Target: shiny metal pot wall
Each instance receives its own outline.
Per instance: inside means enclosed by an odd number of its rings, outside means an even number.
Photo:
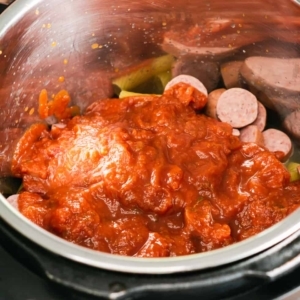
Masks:
[[[293,57],[299,53],[294,47],[294,43],[299,42],[299,8],[291,1],[225,1],[189,1],[187,6],[186,1],[118,1],[113,4],[109,1],[55,1],[26,1],[21,0],[11,6],[5,13],[1,20],[0,44],[1,58],[0,62],[1,78],[0,128],[15,126],[25,126],[37,119],[37,94],[45,87],[51,93],[56,93],[58,89],[65,88],[72,94],[74,101],[84,109],[87,97],[94,101],[108,94],[106,87],[95,80],[95,72],[109,76],[117,70],[146,58],[160,55],[164,52],[161,46],[163,34],[176,25],[187,27],[193,23],[208,22],[202,60],[218,60],[223,58],[215,48],[223,50],[223,54],[235,47],[244,46],[269,38],[278,43],[282,41],[288,42],[291,49],[286,53],[286,47],[282,46],[283,56]],[[223,23],[230,22],[234,33],[230,36],[215,37],[214,33]],[[266,47],[255,50],[255,54],[268,51]]]
[[[13,121],[23,120],[20,109],[23,105],[36,109],[36,94],[44,87],[54,92],[59,88],[65,85],[71,92],[82,97],[87,93],[86,88],[83,83],[73,82],[80,78],[89,78],[91,71],[101,69],[109,72],[149,56],[158,56],[162,51],[160,45],[164,32],[177,23],[187,27],[191,23],[209,19],[213,22],[211,31],[215,30],[213,21],[219,26],[218,19],[232,20],[232,26],[236,27],[236,34],[230,41],[228,37],[220,40],[214,40],[213,31],[207,42],[211,48],[216,46],[229,48],[237,44],[247,44],[268,37],[281,41],[295,42],[299,41],[298,29],[297,6],[290,1],[282,1],[276,4],[272,1],[244,1],[236,3],[232,1],[214,1],[208,2],[190,1],[188,6],[184,1],[162,1],[158,3],[151,1],[119,1],[112,5],[110,1],[91,1],[87,4],[83,1],[52,1],[48,3],[41,1],[20,1],[11,7],[5,14],[16,14],[13,19],[3,21],[3,28],[1,32],[1,71],[5,76],[0,79],[1,93],[1,99],[5,99],[9,95],[10,99],[14,99],[14,105],[6,101],[1,104],[1,128],[11,126]],[[65,84],[59,84],[58,78],[64,76],[66,80]],[[243,25],[248,23],[249,28],[243,29]]]
[[[268,52],[264,46],[256,47],[256,43],[269,39],[272,45],[279,44],[280,55],[284,57],[296,57],[299,53],[297,45],[300,41],[299,28],[300,24],[299,9],[295,1],[229,1],[169,0],[153,1],[63,0],[18,0],[10,6],[0,18],[0,127],[3,144],[11,142],[11,131],[7,133],[8,128],[25,128],[30,124],[38,120],[38,94],[44,87],[52,94],[63,88],[70,92],[73,100],[83,111],[90,102],[110,95],[111,91],[107,85],[107,79],[124,68],[146,58],[159,56],[165,53],[166,48],[162,46],[164,33],[170,29],[179,26],[181,31],[194,23],[205,24],[206,29],[204,43],[197,51],[201,61],[211,61],[217,64],[228,56],[245,57],[250,45],[255,55]],[[253,255],[281,241],[300,229],[299,218],[300,212],[296,212],[284,221],[256,236],[240,243],[207,253],[166,259],[143,259],[115,256],[86,249],[69,243],[48,233],[33,224],[12,208],[1,195],[0,204],[0,216],[24,235],[50,251],[79,262],[98,267],[118,271],[142,273],[169,273],[196,270],[228,263]],[[229,23],[234,32],[226,37],[215,35],[220,27]],[[181,52],[177,55],[189,56],[190,50]],[[168,44],[167,49],[173,51],[172,44]],[[185,38],[184,33],[178,40]]]

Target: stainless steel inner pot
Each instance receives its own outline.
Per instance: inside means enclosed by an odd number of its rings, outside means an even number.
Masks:
[[[46,88],[53,93],[62,87],[68,89],[74,99],[79,103],[87,97],[100,97],[102,88],[98,86],[93,90],[87,89],[91,75],[100,70],[105,75],[147,58],[156,57],[165,53],[161,47],[162,37],[166,31],[176,25],[186,26],[207,19],[215,21],[222,19],[231,20],[235,19],[250,20],[257,24],[259,31],[270,37],[276,43],[289,43],[287,48],[293,43],[292,49],[283,48],[282,56],[287,55],[285,50],[293,50],[296,58],[300,53],[296,44],[299,43],[300,9],[296,1],[283,0],[279,1],[239,1],[161,0],[132,1],[124,0],[111,1],[107,0],[17,0],[0,16],[0,129],[24,127],[38,120],[37,112],[37,97],[42,88]],[[300,214],[299,210],[281,222],[259,234],[242,242],[210,252],[180,257],[145,259],[112,255],[94,251],[67,242],[47,232],[30,222],[17,211],[0,194],[0,216],[21,234],[48,250],[71,260],[99,268],[123,272],[154,274],[165,274],[198,270],[227,264],[256,254],[286,239],[300,229]],[[213,41],[201,55],[203,61],[217,61],[222,58],[214,53]],[[224,38],[224,44],[220,46],[221,40],[216,41],[217,47],[231,47]],[[260,51],[265,52],[265,49],[257,49],[257,56]],[[59,77],[64,77],[66,81],[58,81]],[[84,102],[80,108],[86,108]]]

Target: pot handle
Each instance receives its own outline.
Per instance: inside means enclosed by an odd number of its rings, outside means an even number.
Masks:
[[[296,256],[287,258],[285,262],[282,264],[266,272],[266,275],[273,281],[294,270],[298,267],[300,266],[300,255],[300,249],[296,249],[298,250],[292,252],[297,253],[299,253]]]
[[[300,254],[298,254],[298,255],[291,259],[286,261],[285,263],[267,272],[266,273],[267,276],[274,281],[275,280],[285,274],[290,272],[295,269],[300,265]]]
[[[267,277],[270,282],[273,282],[279,279],[285,275],[290,273],[300,266],[300,230],[291,235],[283,241],[269,249],[263,252],[252,258],[240,263],[240,267],[245,269],[244,276],[260,276],[260,274]]]

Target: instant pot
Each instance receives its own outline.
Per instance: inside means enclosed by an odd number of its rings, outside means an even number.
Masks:
[[[90,91],[85,88],[93,81],[90,75],[100,69],[103,74],[124,68],[135,62],[165,54],[160,44],[163,34],[174,26],[191,24],[200,18],[217,19],[223,18],[255,20],[264,36],[270,35],[272,41],[281,45],[282,56],[300,57],[299,40],[300,7],[297,1],[241,1],[237,3],[217,1],[140,1],[72,0],[59,1],[27,0],[18,0],[7,8],[2,4],[0,22],[0,61],[1,129],[19,128],[37,121],[35,114],[20,114],[20,108],[34,112],[36,95],[43,87],[55,90],[61,83],[52,80],[63,77],[69,78],[74,90],[69,90],[78,102],[88,95],[95,100],[105,91]],[[299,210],[281,222],[254,237],[237,244],[210,252],[188,257],[157,259],[145,259],[118,257],[95,252],[63,241],[39,228],[25,218],[1,197],[0,206],[0,299],[14,299],[18,300],[33,299],[55,300],[66,299],[180,299],[187,297],[194,299],[300,299],[300,214]],[[200,59],[217,62],[225,57],[227,52],[214,52],[215,48],[211,44]],[[10,178],[2,179],[2,194],[15,194],[20,183]],[[261,40],[251,42],[254,52],[261,55],[259,47]],[[243,48],[239,48],[236,55],[246,55]],[[63,62],[68,58],[68,68]],[[268,54],[264,47],[264,56]]]

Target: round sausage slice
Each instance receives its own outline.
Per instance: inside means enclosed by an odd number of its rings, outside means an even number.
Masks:
[[[256,119],[252,124],[252,125],[256,125],[261,132],[263,131],[266,125],[267,116],[267,112],[265,107],[264,106],[264,105],[259,102],[258,103],[258,114]]]
[[[235,87],[243,87],[243,82],[239,72],[241,67],[243,63],[243,61],[230,61],[223,64],[222,64],[220,69],[222,78],[225,86],[227,89]]]
[[[253,94],[246,90],[241,88],[232,88],[225,91],[220,97],[218,101],[216,109],[217,111],[217,117],[223,122],[229,123],[232,127],[237,128],[241,128],[246,126],[250,124],[256,120],[258,113],[258,102],[256,98]]]
[[[256,125],[249,125],[241,130],[240,133],[240,140],[243,142],[250,142],[255,143],[260,146],[264,146],[264,138],[262,133]]]
[[[280,152],[282,153],[282,156],[278,155],[276,156],[280,156],[280,160],[285,161],[287,160],[292,153],[292,144],[291,140],[288,136],[288,135],[281,131],[276,129],[271,128],[271,129],[266,130],[261,134],[263,134],[265,146],[269,151],[277,153]]]
[[[219,98],[226,90],[227,89],[221,88],[213,91],[208,94],[208,98],[207,103],[205,109],[205,114],[210,117],[216,119],[218,119],[216,109]]]
[[[171,88],[173,86],[179,83],[184,83],[188,84],[192,86],[200,92],[206,96],[208,96],[208,93],[206,88],[202,83],[201,81],[194,77],[189,75],[179,75],[175,77],[170,81],[169,81],[165,88],[165,90],[167,90]]]

